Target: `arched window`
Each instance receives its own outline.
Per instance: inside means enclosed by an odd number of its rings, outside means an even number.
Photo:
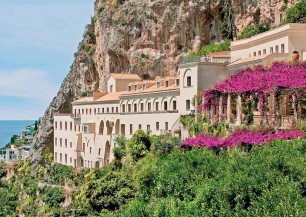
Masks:
[[[103,119],[100,123],[99,130],[99,134],[102,134],[103,136],[104,130],[104,123]]]

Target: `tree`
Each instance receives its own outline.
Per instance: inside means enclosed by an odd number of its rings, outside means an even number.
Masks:
[[[143,130],[138,130],[128,142],[128,152],[131,156],[133,161],[136,162],[141,158],[145,156],[148,152],[150,148],[151,144],[150,136],[148,132],[144,132]]]

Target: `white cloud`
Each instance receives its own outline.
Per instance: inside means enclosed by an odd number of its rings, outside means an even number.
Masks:
[[[49,75],[46,71],[28,68],[24,68],[11,71],[0,71],[0,95],[5,96],[24,97],[28,99],[42,100],[43,102],[49,101],[55,96],[59,87],[55,83],[55,82],[51,80]]]

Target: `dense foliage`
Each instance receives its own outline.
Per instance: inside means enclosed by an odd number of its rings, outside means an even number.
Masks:
[[[226,40],[218,43],[214,43],[207,45],[203,46],[200,50],[196,52],[194,51],[190,53],[184,58],[183,62],[186,62],[199,61],[199,57],[200,58],[207,55],[211,53],[223,51],[227,51],[230,50],[230,40]]]
[[[239,71],[225,81],[220,83],[216,85],[211,89],[205,90],[203,94],[205,100],[201,107],[204,108],[208,107],[212,99],[216,93],[245,94],[255,94],[260,95],[264,93],[272,91],[276,88],[281,88],[296,89],[296,93],[305,94],[304,90],[306,86],[306,68],[305,63],[294,63],[280,62],[276,62],[269,66],[259,66],[252,68],[243,69]]]
[[[194,138],[191,138],[184,140],[183,145],[184,148],[189,147],[206,147],[211,149],[214,148],[230,148],[235,147],[239,145],[243,146],[256,145],[261,145],[270,143],[272,140],[283,139],[290,140],[299,137],[305,137],[306,133],[296,130],[286,130],[275,132],[271,130],[260,130],[256,131],[244,129],[238,130],[227,137],[217,137],[204,135],[200,135]]]
[[[267,31],[270,29],[268,25],[258,24],[259,25],[254,25],[248,26],[244,29],[238,37],[239,41],[241,39],[249,38],[260,33]]]
[[[268,146],[254,146],[251,152],[246,152],[242,149],[221,150],[218,155],[207,149],[193,149],[184,153],[178,150],[170,155],[158,158],[151,154],[142,159],[133,170],[133,174],[137,175],[141,184],[137,191],[137,196],[116,213],[106,213],[101,216],[306,216],[306,210],[305,206],[306,200],[305,182],[306,172],[305,166],[306,140],[285,141],[279,140]]]
[[[306,0],[300,0],[300,1],[291,7],[286,11],[286,18],[285,22],[287,23],[291,23],[306,22]]]

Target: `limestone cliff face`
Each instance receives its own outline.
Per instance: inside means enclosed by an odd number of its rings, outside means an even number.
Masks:
[[[259,22],[273,26],[279,25],[284,16],[284,11],[292,1],[284,0],[128,0],[95,0],[95,13],[91,24],[87,26],[83,41],[79,44],[79,49],[75,56],[75,60],[57,95],[48,107],[39,127],[39,131],[34,140],[32,150],[32,161],[34,169],[41,159],[42,150],[47,146],[53,147],[53,116],[57,113],[70,112],[70,103],[81,96],[84,91],[106,90],[105,80],[111,72],[120,73],[129,72],[138,74],[144,78],[153,78],[158,75],[165,76],[175,75],[181,57],[189,50],[199,50],[202,46],[211,42],[222,40],[226,35],[221,30],[222,25],[228,26],[230,31],[238,34],[247,26]]]

